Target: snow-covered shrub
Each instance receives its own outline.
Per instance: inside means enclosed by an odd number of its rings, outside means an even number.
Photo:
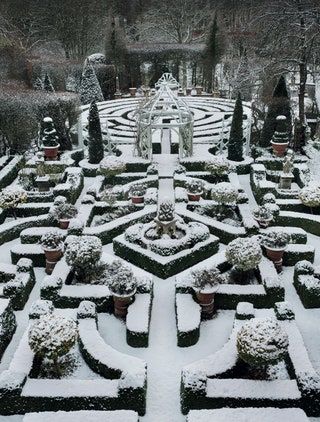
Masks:
[[[65,196],[59,195],[56,197],[55,198],[53,203],[55,205],[53,206],[57,206],[67,202],[67,198]]]
[[[83,232],[84,226],[84,225],[83,221],[77,218],[72,218],[70,221],[68,228],[68,235],[70,235],[81,236]]]
[[[29,337],[28,339],[30,348],[35,354],[37,356],[53,361],[57,376],[60,376],[59,365],[59,358],[67,354],[77,341],[78,334],[77,325],[74,320],[48,313],[33,322],[29,330]]]
[[[54,206],[50,213],[52,217],[56,220],[69,220],[73,218],[77,215],[77,208],[72,204],[64,202]]]
[[[266,193],[263,197],[263,201],[262,199],[263,204],[271,203],[275,204],[276,202],[276,198],[274,194],[270,193]]]
[[[158,173],[158,169],[156,164],[152,163],[154,164],[150,164],[147,169],[147,175],[156,175]]]
[[[230,163],[225,157],[221,156],[215,156],[208,162],[207,162],[205,167],[207,171],[211,173],[213,175],[219,177],[226,175],[232,171],[232,167]]]
[[[26,191],[18,187],[10,187],[3,189],[0,193],[0,208],[14,210],[18,205],[27,201],[27,195]]]
[[[273,217],[278,216],[280,212],[280,208],[276,203],[266,202],[268,203],[264,203],[263,206],[265,209],[269,210]]]
[[[135,184],[131,186],[129,192],[129,196],[135,196],[140,197],[145,195],[146,193],[146,188],[144,184]]]
[[[204,241],[209,238],[210,234],[209,230],[207,226],[201,223],[196,222],[192,222],[188,224],[187,235],[189,236],[191,244],[194,245],[197,243]]]
[[[238,192],[236,188],[230,183],[226,182],[222,182],[215,185],[212,190],[211,194],[213,200],[220,204],[229,204],[227,205],[234,204],[237,200],[238,196]]]
[[[290,235],[284,232],[280,231],[268,231],[261,236],[261,242],[265,247],[277,249],[281,249],[285,248],[290,241]]]
[[[70,236],[66,244],[65,257],[67,264],[73,267],[74,270],[78,279],[85,282],[90,282],[94,276],[97,266],[102,254],[102,242],[98,237],[94,236]]]
[[[108,206],[112,206],[116,203],[117,199],[117,195],[111,190],[113,189],[106,189],[101,193],[100,198],[101,200],[107,203]]]
[[[112,264],[108,265],[106,273],[107,275],[107,284],[110,290],[114,295],[119,296],[126,296],[131,295],[135,292],[137,283],[132,271],[130,267],[119,260],[115,260]]]
[[[90,62],[86,60],[85,62],[81,79],[81,83],[79,91],[80,95],[81,103],[84,104],[88,104],[94,101],[103,101],[103,96],[100,85],[99,83],[94,69]]]
[[[272,213],[269,208],[267,208],[263,205],[257,208],[258,209],[253,210],[253,216],[258,220],[263,221],[267,221],[272,219],[273,217]]]
[[[203,192],[204,188],[204,183],[200,180],[192,180],[187,183],[187,191],[192,194],[200,194]]]
[[[228,244],[226,251],[226,258],[228,262],[232,264],[235,268],[240,271],[248,271],[253,269],[257,267],[260,262],[262,258],[262,253],[260,245],[257,241],[252,238],[237,238]]]
[[[45,249],[55,250],[58,249],[62,249],[64,239],[60,232],[57,230],[51,230],[43,235],[40,242],[42,247]]]
[[[110,155],[111,156],[106,156],[100,163],[100,173],[107,177],[113,177],[126,171],[126,165],[124,161],[116,156]]]
[[[58,146],[58,136],[52,118],[46,116],[43,120],[43,133],[42,142],[43,146],[48,147],[54,147]]]
[[[219,285],[223,283],[223,278],[219,269],[215,267],[208,268],[198,269],[191,271],[192,283],[192,287],[197,291],[202,291],[207,289],[210,290],[216,289]]]
[[[299,193],[299,197],[302,203],[307,206],[310,207],[316,207],[320,206],[320,186],[317,182],[313,182],[301,189]]]
[[[186,171],[186,167],[180,164],[176,166],[175,169],[175,173],[178,174],[185,174],[187,170]]]
[[[314,273],[314,267],[312,263],[306,260],[304,260],[297,262],[295,265],[295,273],[299,275],[313,275]]]
[[[140,244],[141,242],[143,230],[143,225],[142,223],[138,223],[127,228],[125,232],[125,240],[126,240],[131,243],[133,243]]]
[[[160,203],[159,207],[157,217],[160,221],[172,221],[175,217],[175,208],[174,204],[170,199],[166,198]]]
[[[284,359],[287,353],[289,343],[287,334],[282,330],[278,322],[273,318],[255,318],[245,323],[239,331],[237,337],[237,348],[239,356],[241,359],[250,365],[255,366],[264,366],[270,364],[274,364]]]
[[[95,203],[95,199],[93,195],[87,194],[83,196],[81,202],[83,204],[93,204]]]

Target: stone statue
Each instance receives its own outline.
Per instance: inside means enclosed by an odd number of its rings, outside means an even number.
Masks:
[[[283,173],[286,174],[292,174],[292,172],[294,165],[294,155],[292,150],[288,150],[288,151],[283,163]]]

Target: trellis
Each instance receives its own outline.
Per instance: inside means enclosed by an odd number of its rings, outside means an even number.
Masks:
[[[193,115],[188,106],[180,97],[179,99],[173,89],[179,89],[179,84],[171,74],[165,72],[155,85],[157,89],[155,96],[150,99],[138,112],[136,121],[137,127],[137,148],[139,155],[143,158],[151,160],[152,156],[152,135],[157,130],[169,129],[175,131],[179,137],[179,154],[180,158],[188,157],[192,155],[193,151]]]

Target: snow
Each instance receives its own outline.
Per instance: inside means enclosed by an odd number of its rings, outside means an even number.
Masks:
[[[65,412],[61,411],[57,412],[50,412],[34,413],[26,414],[24,418],[23,417],[23,422],[75,422],[73,421],[82,422],[138,422],[138,415],[132,411],[119,410],[117,411],[83,411]]]
[[[201,309],[200,305],[195,302],[191,294],[186,294],[176,293],[177,324],[178,330],[182,332],[188,332],[194,330],[198,328],[200,324],[201,313]]]
[[[224,408],[226,409],[204,410],[194,410],[190,411],[186,422],[261,422],[308,422],[308,419],[305,414],[301,409],[285,409],[263,408],[239,408],[234,409]]]

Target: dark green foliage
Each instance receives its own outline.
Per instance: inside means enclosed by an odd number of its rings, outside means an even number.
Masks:
[[[238,162],[243,160],[243,110],[241,96],[239,92],[235,105],[235,107],[232,122],[229,141],[228,146],[228,159],[234,161]]]
[[[50,117],[46,117],[43,121],[43,131],[42,144],[46,147],[54,147],[58,145],[58,138],[56,130],[53,121]]]
[[[207,83],[207,87],[208,93],[215,88],[215,69],[218,62],[221,57],[223,48],[223,41],[219,33],[219,29],[217,19],[217,15],[215,14],[210,26],[207,37],[206,46],[204,53],[203,63],[204,65],[204,76]]]
[[[89,135],[88,149],[89,157],[89,163],[93,164],[97,164],[103,159],[104,153],[104,149],[102,137],[100,121],[98,109],[95,101],[93,101],[90,106],[89,115],[89,125],[88,129]]]
[[[48,92],[55,92],[54,88],[51,81],[50,76],[46,72],[43,82],[43,89]]]
[[[262,131],[260,141],[260,146],[265,147],[269,147],[273,135],[276,128],[276,120],[277,116],[282,115],[287,116],[287,132],[291,133],[291,120],[292,118],[291,113],[290,102],[284,76],[281,76],[274,90],[272,99],[269,105],[268,110]]]

